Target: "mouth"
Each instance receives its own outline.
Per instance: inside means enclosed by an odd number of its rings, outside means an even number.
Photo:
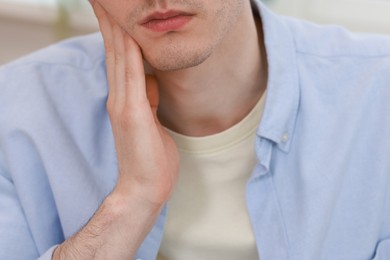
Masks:
[[[157,32],[161,32],[176,31],[180,29],[186,25],[192,19],[194,15],[189,13],[178,11],[171,10],[166,12],[156,12],[148,16],[139,23],[142,26],[150,30]]]

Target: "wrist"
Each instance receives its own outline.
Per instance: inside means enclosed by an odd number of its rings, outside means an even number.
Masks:
[[[105,199],[104,203],[110,210],[112,212],[118,217],[121,215],[125,215],[129,214],[135,210],[136,208],[138,212],[154,216],[159,214],[165,203],[165,200],[158,201],[156,200],[150,200],[144,197],[138,193],[134,191],[123,190],[117,188]]]
[[[158,209],[162,208],[164,204],[168,201],[171,191],[171,187],[166,187],[166,185],[161,185],[158,187],[146,184],[145,183],[141,184],[137,183],[136,181],[122,178],[123,179],[119,179],[114,189],[111,194],[116,199],[120,201],[128,203],[129,201],[133,203],[138,203],[143,205],[147,207]]]
[[[60,254],[61,247],[60,249],[61,245],[58,245],[54,250],[52,256],[52,258],[50,259],[55,260],[59,260],[60,258],[60,256],[61,252]]]

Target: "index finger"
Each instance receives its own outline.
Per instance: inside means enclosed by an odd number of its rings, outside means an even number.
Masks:
[[[105,50],[106,54],[106,58],[107,76],[109,84],[110,92],[109,94],[115,96],[116,92],[115,87],[117,83],[116,81],[115,72],[114,67],[115,69],[115,55],[114,38],[112,26],[112,22],[110,18],[105,10],[100,4],[100,3],[94,0],[90,0],[91,5],[96,16],[98,21],[99,26],[104,42]]]

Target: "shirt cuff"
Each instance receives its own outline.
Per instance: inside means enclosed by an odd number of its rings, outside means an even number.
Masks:
[[[51,260],[55,249],[56,249],[58,245],[55,245],[53,246],[49,249],[42,255],[36,260]]]

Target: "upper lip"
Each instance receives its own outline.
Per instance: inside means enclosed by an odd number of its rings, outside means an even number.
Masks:
[[[153,20],[163,20],[178,16],[182,15],[189,16],[193,14],[191,14],[186,12],[173,10],[168,10],[170,11],[162,12],[155,12],[149,15],[145,18],[141,20],[140,25],[145,24]]]

